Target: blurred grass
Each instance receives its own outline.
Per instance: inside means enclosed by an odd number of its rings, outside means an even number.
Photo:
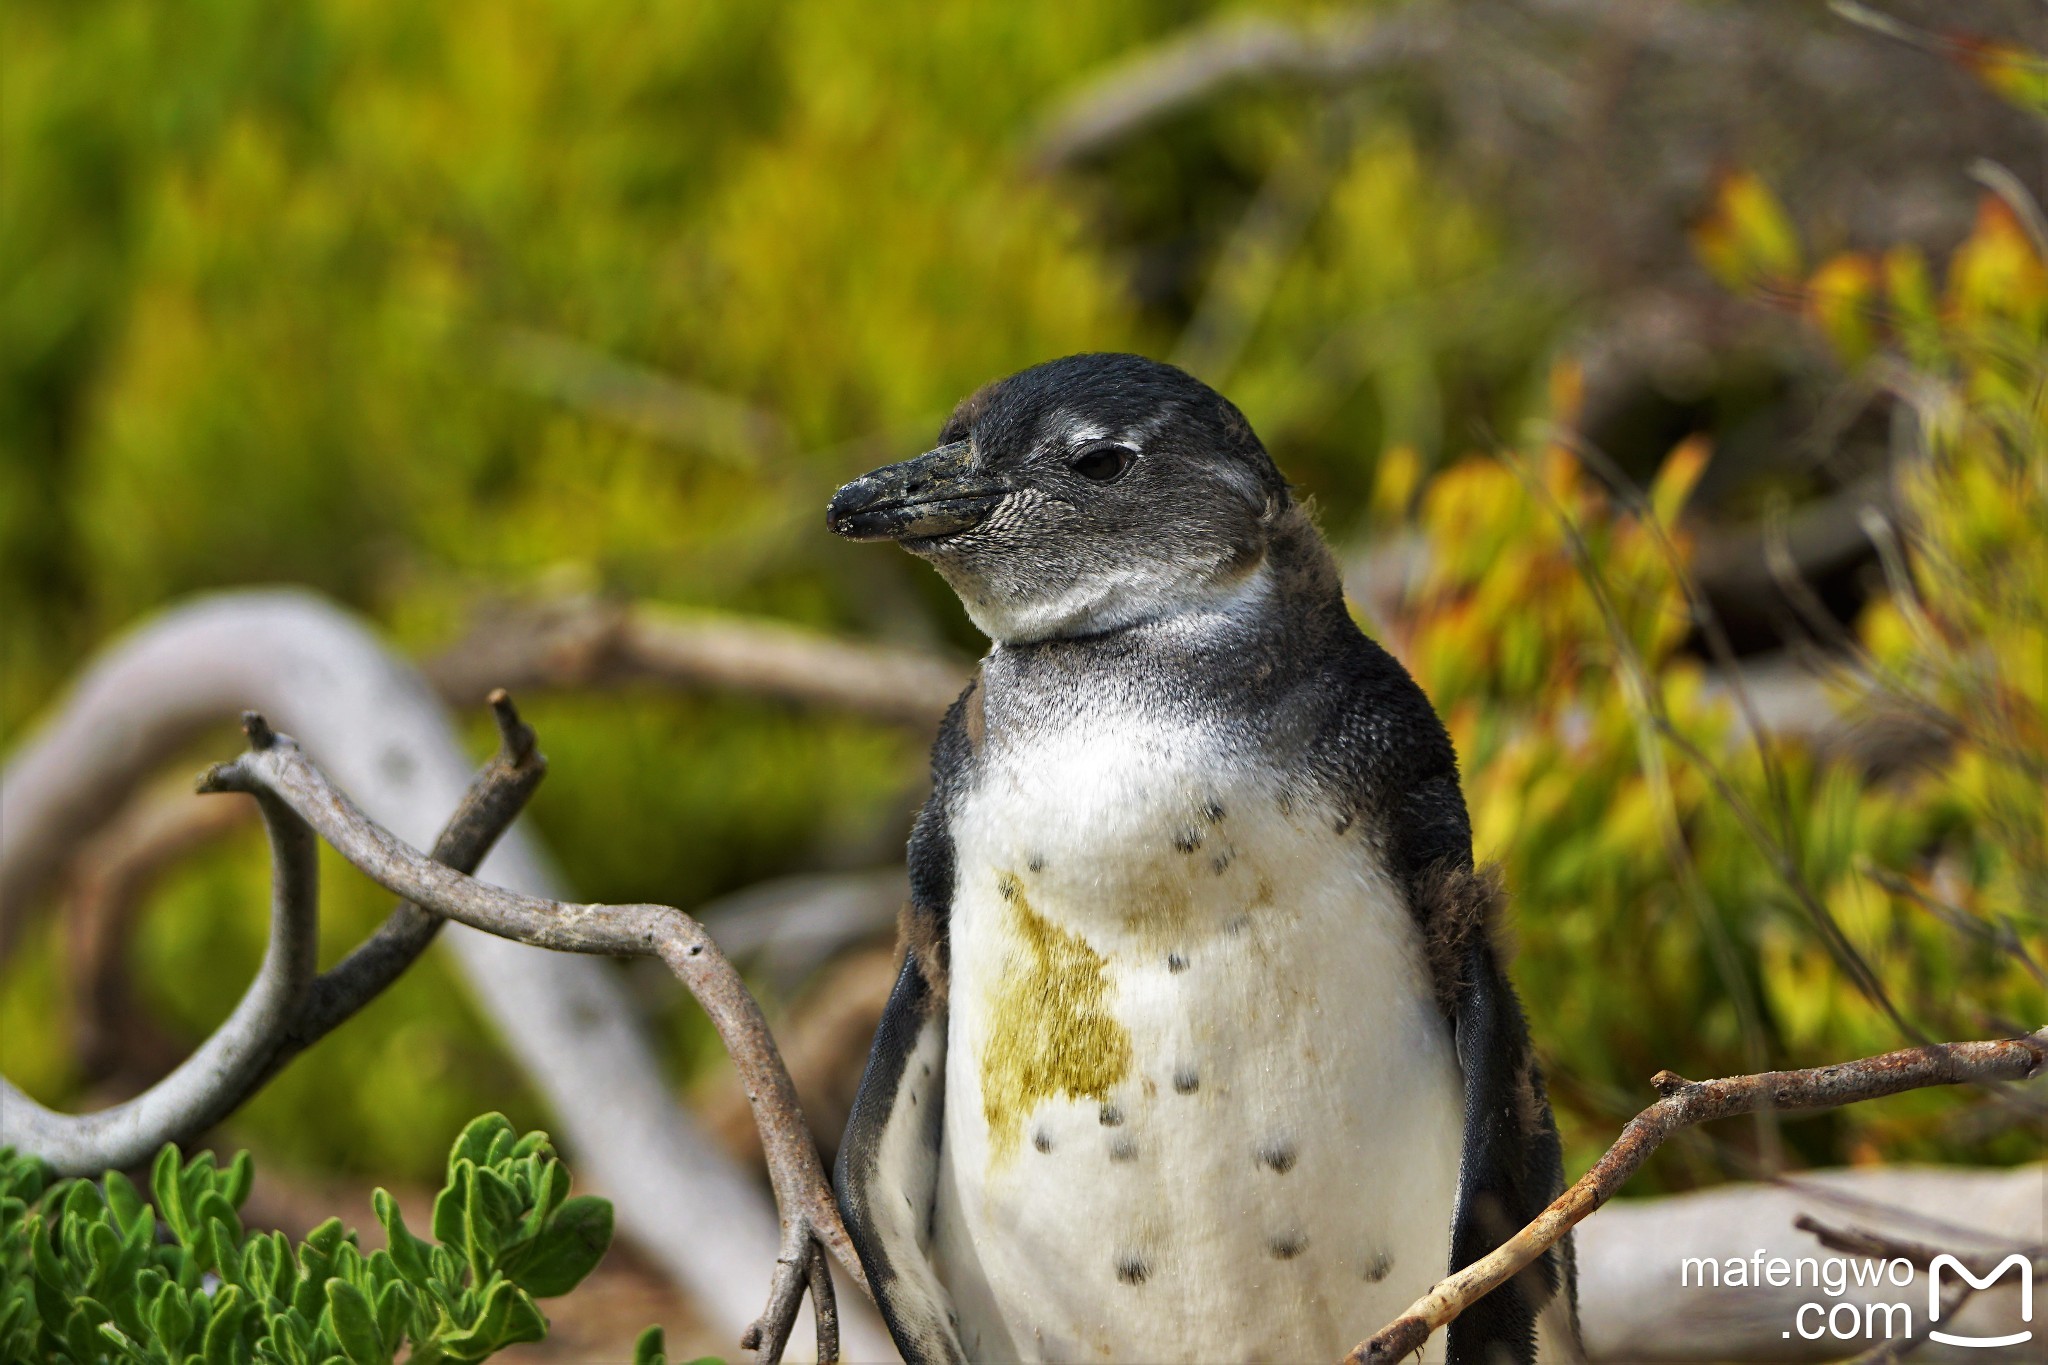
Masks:
[[[1021,167],[1016,147],[1038,111],[1081,72],[1187,22],[1201,7],[1158,3],[1068,11],[925,5],[552,3],[90,4],[26,2],[0,19],[0,332],[0,727],[11,742],[97,643],[166,602],[213,586],[290,580],[332,593],[422,652],[452,639],[480,597],[593,590],[758,612],[825,627],[974,646],[949,593],[906,561],[836,544],[816,530],[822,501],[844,476],[919,448],[955,400],[993,376],[1074,349],[1168,349],[1179,315],[1135,296],[1109,207]],[[920,747],[858,723],[800,720],[768,706],[645,698],[535,701],[530,709],[557,761],[533,816],[584,896],[693,902],[767,874],[890,858],[923,775]],[[1359,403],[1291,377],[1291,361],[1339,288],[1384,309],[1417,309],[1428,287],[1484,264],[1484,234],[1421,173],[1399,127],[1364,138],[1333,169],[1337,204],[1259,324],[1242,396],[1295,435],[1289,464],[1341,523],[1357,493],[1374,405],[1401,411],[1400,430],[1433,428],[1432,324],[1386,328],[1388,381]],[[505,1079],[436,965],[297,1069],[238,1122],[269,1148],[367,1168],[429,1174],[452,1119]],[[161,892],[138,950],[148,980],[176,979],[188,997],[156,1001],[187,1031],[232,1000],[260,933],[260,860],[246,849],[211,856]],[[1210,248],[1243,197],[1204,189],[1218,157],[1247,186],[1300,143],[1284,96],[1207,120],[1195,162],[1123,175]],[[710,398],[667,424],[628,420],[589,393],[592,365],[681,378]],[[397,1066],[380,1105],[332,1104],[314,1135],[309,1075],[360,1075],[380,1051]],[[58,1031],[45,1025],[0,1041],[0,1061],[61,1093]],[[5,981],[12,1009],[48,971],[44,945]],[[337,894],[331,924],[366,926],[368,902]],[[444,1047],[397,1047],[406,1030],[439,1030]]]

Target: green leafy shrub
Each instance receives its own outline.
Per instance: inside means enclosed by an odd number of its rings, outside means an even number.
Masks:
[[[2048,265],[2020,217],[1995,197],[1940,271],[1911,249],[1812,260],[1789,215],[1756,176],[1731,176],[1699,247],[1719,275],[1771,307],[1796,306],[1830,343],[1845,373],[1899,393],[1916,430],[1893,472],[1898,527],[1885,547],[1885,590],[1832,645],[1849,720],[1908,717],[1941,740],[1911,762],[1868,765],[1843,746],[1782,730],[1751,737],[1735,699],[1686,644],[1695,627],[1690,538],[1678,515],[1708,455],[1698,439],[1677,446],[1643,497],[1617,496],[1587,472],[1560,432],[1574,421],[1576,377],[1560,369],[1549,424],[1518,454],[1458,462],[1421,488],[1399,460],[1382,464],[1380,504],[1398,511],[1412,500],[1428,552],[1388,636],[1443,712],[1464,765],[1478,853],[1503,863],[1514,895],[1517,974],[1546,1050],[1572,1165],[1583,1169],[1645,1098],[1644,1078],[1672,1064],[1702,1076],[1825,1063],[1934,1038],[1979,1037],[2039,1028],[2048,1012],[2039,963],[2048,951],[2048,810],[2041,801],[2048,723]],[[1825,1165],[1871,1159],[2007,1162],[2039,1159],[2039,1138],[1995,1097],[1932,1091],[1787,1124],[1689,1141],[1652,1178],[1682,1186],[1766,1164]]]
[[[247,1233],[237,1211],[250,1191],[254,1168],[246,1151],[222,1169],[206,1151],[186,1161],[168,1144],[153,1165],[150,1204],[119,1171],[94,1181],[51,1182],[41,1161],[0,1148],[0,1360],[87,1365],[389,1365],[402,1350],[413,1365],[480,1361],[510,1345],[543,1339],[548,1326],[536,1300],[564,1295],[591,1272],[610,1244],[614,1217],[608,1200],[569,1195],[570,1175],[541,1131],[520,1136],[495,1112],[471,1121],[448,1154],[446,1183],[433,1205],[431,1241],[412,1234],[391,1194],[379,1188],[372,1201],[388,1247],[365,1254],[338,1218],[325,1221],[296,1246],[282,1233]],[[636,1348],[636,1365],[662,1365],[660,1329],[649,1329]]]

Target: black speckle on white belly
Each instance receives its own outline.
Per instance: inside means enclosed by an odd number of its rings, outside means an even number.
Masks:
[[[1462,1105],[1456,1066],[1405,904],[1356,827],[1338,836],[1335,815],[1298,789],[1283,803],[1253,780],[1219,781],[1228,765],[1207,759],[1176,775],[1187,754],[1141,736],[1095,736],[1025,777],[995,766],[957,810],[944,1143],[934,1226],[934,1257],[970,1338],[987,1359],[1335,1359],[1422,1293],[1447,1261]],[[1002,1054],[997,1028],[1034,1028],[1035,1013],[1017,1014],[1014,984],[1034,960],[1011,926],[1024,904],[1056,933],[1086,946],[1094,1003],[1127,1042],[1114,1069],[1043,1058],[1053,1075],[1081,1077],[1096,1090],[1026,1085],[1021,1141],[1005,1147],[984,1116],[982,1059]],[[1043,980],[1045,1017],[1058,1018],[1068,986],[1056,975]]]

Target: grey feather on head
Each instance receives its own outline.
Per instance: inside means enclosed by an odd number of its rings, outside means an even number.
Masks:
[[[874,471],[840,489],[827,512],[829,526],[855,539],[893,539],[933,564],[956,591],[976,625],[993,639],[1009,643],[1096,634],[1191,610],[1226,608],[1248,590],[1293,502],[1286,483],[1242,414],[1227,399],[1180,369],[1138,356],[1102,353],[1051,360],[987,385],[958,405],[930,453]]]

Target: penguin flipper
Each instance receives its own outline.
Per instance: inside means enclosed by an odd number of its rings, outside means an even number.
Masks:
[[[908,1365],[954,1365],[965,1360],[949,1296],[932,1263],[932,1234],[942,1140],[948,1024],[949,920],[955,880],[954,850],[949,827],[950,799],[964,776],[982,731],[978,674],[949,710],[938,731],[932,755],[933,789],[913,825],[908,850],[910,900],[901,927],[905,961],[884,1012],[839,1150],[837,1184],[841,1213],[897,1348]]]
[[[1439,968],[1464,1084],[1463,1145],[1450,1263],[1453,1272],[1483,1257],[1535,1218],[1563,1186],[1561,1148],[1520,1003],[1505,971],[1492,929],[1500,899],[1498,878],[1464,864],[1441,867],[1434,873],[1431,911],[1446,918],[1436,926],[1446,932],[1457,963],[1446,979]],[[1537,1359],[1538,1322],[1563,1294],[1561,1320],[1566,1336],[1576,1338],[1576,1283],[1572,1241],[1569,1237],[1515,1277],[1472,1305],[1447,1330],[1447,1360],[1454,1365],[1532,1365]]]
[[[912,946],[882,1018],[839,1151],[836,1182],[841,1213],[891,1335],[908,1365],[953,1365],[966,1359],[952,1323],[950,1298],[936,1275],[931,1256],[931,1233],[942,1130],[947,1022],[946,1006],[932,989]]]
[[[1453,767],[1407,783],[1389,806],[1398,869],[1421,929],[1439,1008],[1449,1022],[1463,1083],[1462,1151],[1448,1271],[1455,1272],[1486,1255],[1536,1217],[1564,1187],[1561,1146],[1522,1008],[1508,976],[1498,934],[1504,898],[1497,871],[1473,866],[1470,825]],[[1537,1360],[1538,1318],[1572,1343],[1568,1354],[1576,1355],[1576,1273],[1570,1236],[1519,1274],[1471,1306],[1448,1326],[1446,1359],[1452,1365],[1532,1365]]]

